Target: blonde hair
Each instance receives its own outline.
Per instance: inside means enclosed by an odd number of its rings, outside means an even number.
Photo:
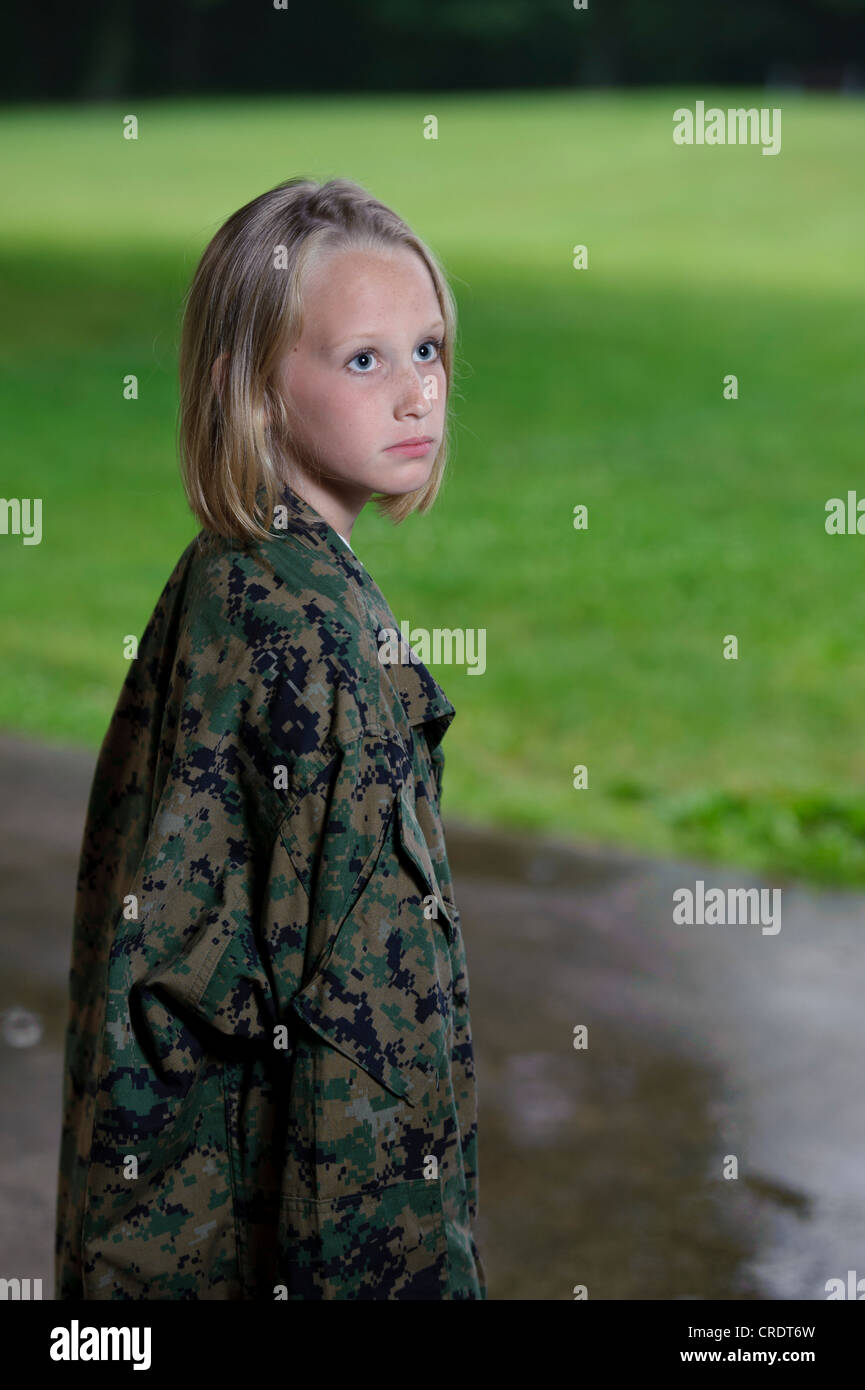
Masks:
[[[398,525],[413,511],[426,512],[439,492],[448,451],[448,412],[457,322],[455,300],[437,257],[396,213],[352,180],[334,179],[322,184],[305,176],[289,179],[243,206],[222,225],[203,253],[185,300],[179,356],[180,400],[178,419],[178,449],[184,485],[191,509],[206,530],[233,539],[267,539],[274,507],[286,485],[281,451],[284,446],[308,466],[316,466],[316,458],[301,446],[291,408],[274,389],[272,374],[280,355],[298,340],[303,327],[302,276],[314,254],[322,250],[411,248],[429,269],[446,328],[441,356],[447,384],[445,426],[429,480],[423,488],[400,496],[375,496],[376,508]],[[274,273],[277,247],[281,252],[280,268]]]

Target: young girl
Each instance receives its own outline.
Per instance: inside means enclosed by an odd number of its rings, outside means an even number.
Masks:
[[[76,897],[58,1206],[56,1297],[67,1299],[486,1299],[485,1275],[472,1230],[477,1212],[477,1115],[465,950],[441,828],[442,739],[455,710],[404,642],[391,660],[398,623],[350,544],[354,521],[370,497],[395,523],[432,505],[443,475],[456,308],[437,259],[397,215],[351,181],[291,179],[240,208],[215,235],[198,265],[186,306],[180,354],[180,446],[187,497],[203,528],[180,557],[146,626],[99,755],[87,812]]]

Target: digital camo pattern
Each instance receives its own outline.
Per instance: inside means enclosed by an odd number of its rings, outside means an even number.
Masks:
[[[76,895],[57,1214],[56,1297],[67,1299],[486,1299],[485,1273],[472,1231],[477,1212],[477,1113],[465,951],[440,822],[442,739],[455,710],[423,664],[380,664],[377,632],[398,625],[375,583],[332,528],[307,503],[285,491],[285,529],[278,512],[268,542],[232,543],[201,532],[179,559],[146,627],[99,754],[88,806]]]

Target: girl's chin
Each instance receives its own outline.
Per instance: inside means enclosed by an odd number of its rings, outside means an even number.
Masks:
[[[423,488],[428,482],[432,472],[432,458],[421,457],[417,459],[404,459],[387,470],[382,470],[376,491],[386,495],[400,495]]]

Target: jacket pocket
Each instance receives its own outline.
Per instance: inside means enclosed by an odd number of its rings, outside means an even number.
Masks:
[[[279,1226],[279,1263],[275,1296],[294,1300],[357,1299],[407,1300],[441,1300],[447,1296],[446,1242],[440,1182],[422,1179],[394,1183],[368,1192],[322,1201],[284,1197],[281,1204]]]
[[[317,1036],[400,1099],[413,1106],[445,1065],[450,1031],[454,969],[450,949],[453,924],[436,879],[434,868],[411,802],[411,786],[404,783],[396,797],[393,818],[369,878],[338,929],[331,948],[308,983],[292,999],[292,1008]]]

